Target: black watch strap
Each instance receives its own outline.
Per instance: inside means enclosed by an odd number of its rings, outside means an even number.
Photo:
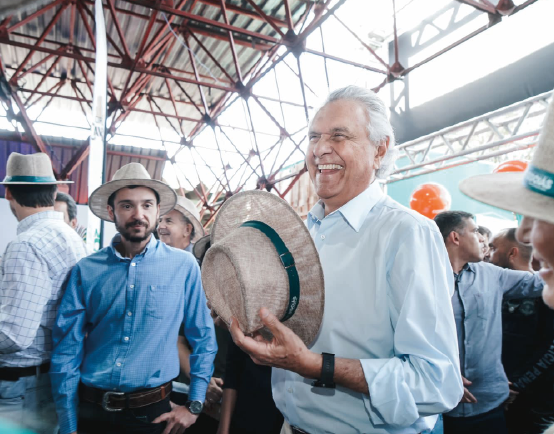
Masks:
[[[334,378],[335,356],[334,354],[326,353],[322,353],[322,359],[323,357],[321,375],[319,379],[314,381],[312,384],[313,387],[331,388],[335,388],[336,386],[333,380]]]

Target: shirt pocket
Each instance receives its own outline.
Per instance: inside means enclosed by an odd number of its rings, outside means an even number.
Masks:
[[[150,316],[159,319],[164,319],[174,313],[176,308],[180,307],[180,299],[184,291],[184,287],[177,285],[148,285],[148,292],[146,313]]]
[[[493,306],[494,302],[492,294],[482,293],[480,292],[475,294],[474,303],[475,301],[477,317],[482,321],[484,326],[492,317],[493,315]]]

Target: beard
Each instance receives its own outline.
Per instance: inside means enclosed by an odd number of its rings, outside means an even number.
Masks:
[[[130,242],[135,243],[139,243],[144,241],[149,238],[156,228],[155,224],[149,227],[146,221],[138,220],[133,220],[124,224],[120,224],[114,214],[114,222],[116,229],[121,235],[124,238]],[[132,233],[132,229],[131,228],[137,224],[142,226],[146,229],[144,235],[138,236]]]

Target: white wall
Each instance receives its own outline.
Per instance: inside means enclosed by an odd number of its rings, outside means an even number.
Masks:
[[[15,217],[10,210],[8,201],[4,198],[0,198],[0,256],[3,256],[7,244],[15,238],[17,234],[17,227],[18,223]],[[104,222],[104,246],[108,245],[113,237],[117,233],[114,223]],[[88,205],[77,205],[77,218],[80,225],[86,226],[88,215]]]

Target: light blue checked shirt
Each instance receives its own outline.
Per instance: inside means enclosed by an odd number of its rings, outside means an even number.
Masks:
[[[62,213],[51,210],[33,214],[20,221],[17,227],[17,237],[8,244],[0,265],[0,367],[22,367],[37,366],[50,360],[52,348],[52,330],[62,292],[62,285],[77,262],[87,254],[83,241],[73,229],[64,222]]]
[[[62,434],[77,430],[78,385],[80,381],[89,386],[112,391],[128,392],[159,386],[175,378],[179,373],[177,342],[180,323],[184,324],[185,334],[193,349],[190,359],[191,375],[190,399],[204,401],[208,384],[213,371],[213,362],[217,349],[213,322],[207,307],[197,262],[190,253],[169,247],[152,236],[144,251],[132,259],[122,257],[113,246],[120,240],[116,235],[111,245],[81,261],[74,268],[61,304],[53,333],[54,345],[50,375]]]

